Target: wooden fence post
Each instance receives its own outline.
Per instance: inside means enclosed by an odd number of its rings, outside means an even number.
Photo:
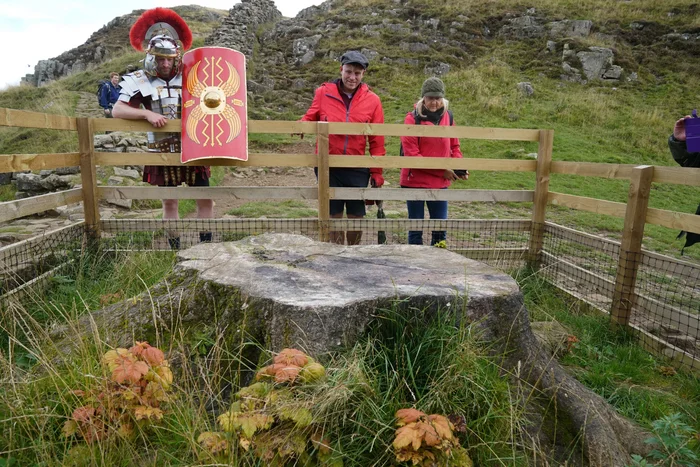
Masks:
[[[536,172],[536,184],[535,188],[529,244],[528,247],[528,262],[531,267],[538,267],[540,256],[544,241],[544,227],[550,177],[551,164],[552,159],[554,130],[540,130]]]
[[[317,122],[317,141],[318,187],[318,205],[319,235],[320,241],[326,242],[330,241],[329,225],[330,213],[329,172],[329,130],[327,122]]]
[[[618,265],[611,311],[611,320],[613,324],[622,325],[627,325],[635,302],[635,285],[638,269],[648,204],[654,170],[654,166],[637,166],[632,171],[625,217],[623,235],[620,248]]]
[[[94,132],[92,119],[86,118],[76,118],[79,144],[80,162],[82,185],[83,203],[86,231],[89,238],[96,239],[100,237],[100,216],[98,204],[96,171],[94,145]]]

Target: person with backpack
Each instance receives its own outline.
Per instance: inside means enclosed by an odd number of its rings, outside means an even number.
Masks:
[[[448,109],[449,102],[445,97],[445,85],[438,77],[432,77],[425,80],[421,89],[421,98],[415,105],[415,109],[406,115],[404,123],[431,126],[454,126],[452,113]],[[455,138],[401,136],[401,155],[409,157],[462,158],[459,140]],[[401,188],[442,189],[448,188],[453,180],[460,179],[468,180],[469,172],[446,169],[416,169],[402,168],[400,182]],[[448,219],[448,201],[407,200],[407,206],[409,219],[424,219],[426,203],[431,219]],[[423,231],[408,231],[408,243],[414,245],[423,245]],[[431,246],[446,239],[446,231],[432,231]]]
[[[98,90],[99,105],[104,109],[105,117],[108,118],[112,118],[112,108],[119,98],[120,92],[119,82],[120,80],[120,75],[115,72],[111,72],[109,76],[109,80],[105,80],[101,81]]]

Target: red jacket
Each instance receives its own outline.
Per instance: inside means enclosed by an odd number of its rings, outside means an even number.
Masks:
[[[316,90],[312,104],[301,120],[306,121],[350,122],[355,123],[383,123],[384,119],[382,106],[379,97],[369,89],[367,84],[361,83],[347,108],[340,94],[337,82],[326,82]],[[365,155],[367,142],[369,142],[369,153],[374,156],[382,156],[386,154],[383,136],[345,135],[329,135],[329,154],[336,155]],[[381,168],[369,169],[373,173],[381,173]]]
[[[455,138],[425,137],[402,137],[401,142],[405,157],[421,157],[462,158],[459,140]],[[414,169],[402,168],[401,172],[400,185],[406,187],[432,189],[440,189],[449,187],[451,182],[443,177],[444,169]],[[448,112],[444,112],[439,126],[450,126],[450,118]],[[406,116],[404,124],[415,124],[414,112],[409,112]],[[433,123],[421,118],[420,125],[433,125]]]

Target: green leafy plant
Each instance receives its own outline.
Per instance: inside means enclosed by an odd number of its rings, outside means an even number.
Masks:
[[[400,462],[409,462],[413,465],[419,465],[428,467],[439,466],[454,466],[469,467],[474,466],[466,451],[461,446],[458,439],[453,434],[454,426],[448,418],[436,414],[428,415],[416,409],[401,409],[395,413],[397,428],[395,438],[392,444],[395,450],[396,460]]]
[[[324,466],[342,466],[342,460],[333,454],[329,442],[325,439],[322,427],[314,422],[310,404],[312,399],[307,397],[306,390],[311,388],[325,377],[325,368],[303,352],[295,349],[285,349],[273,358],[273,363],[258,371],[256,378],[257,382],[240,390],[236,395],[237,399],[231,406],[230,410],[220,415],[217,420],[224,432],[204,432],[198,438],[199,444],[215,456],[229,454],[229,442],[226,434],[234,433],[238,438],[238,446],[270,466],[284,465],[292,460],[304,464],[313,460]]]
[[[72,393],[81,399],[84,403],[73,411],[70,419],[65,422],[63,432],[66,437],[78,435],[89,444],[116,434],[127,437],[132,435],[136,424],[144,426],[151,422],[162,419],[164,412],[162,405],[170,400],[169,392],[173,379],[172,373],[162,351],[144,342],[138,342],[129,349],[120,348],[108,351],[101,359],[111,375],[97,386],[86,391],[76,390]]]
[[[653,422],[652,427],[655,436],[646,439],[645,443],[655,446],[649,453],[646,460],[638,455],[633,455],[633,467],[650,465],[659,466],[685,466],[689,467],[696,466],[700,460],[697,451],[698,443],[697,430],[683,422],[680,413],[673,413]],[[652,461],[651,465],[647,460]]]
[[[441,248],[445,249],[447,248],[447,244],[445,240],[442,240],[432,245],[437,248]]]

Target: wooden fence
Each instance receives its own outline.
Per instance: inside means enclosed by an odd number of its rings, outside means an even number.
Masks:
[[[318,217],[314,222],[320,239],[328,240],[331,228],[341,230],[347,221],[328,218],[330,199],[371,199],[392,200],[423,199],[457,201],[533,202],[525,259],[535,265],[543,263],[543,243],[547,226],[546,207],[551,205],[625,218],[615,280],[613,284],[614,296],[609,311],[615,325],[630,326],[631,312],[639,300],[635,290],[639,265],[642,261],[642,237],[646,223],[673,229],[700,232],[700,216],[650,208],[648,204],[652,183],[663,183],[700,186],[700,169],[552,161],[553,130],[422,126],[416,125],[273,121],[248,121],[249,133],[285,134],[303,133],[317,135],[318,154],[251,153],[248,161],[212,160],[211,165],[271,167],[319,167],[318,187],[182,187],[174,188],[97,186],[96,166],[125,165],[179,165],[180,154],[95,152],[94,133],[106,131],[147,131],[180,132],[180,120],[170,121],[163,128],[154,129],[145,121],[75,118],[0,108],[0,126],[78,131],[79,152],[59,154],[0,154],[0,172],[13,172],[81,166],[82,188],[9,202],[0,203],[0,221],[7,221],[76,202],[83,201],[87,235],[98,238],[103,224],[100,219],[99,203],[100,199],[213,199],[229,197],[240,199],[318,199]],[[449,159],[329,155],[329,138],[331,134],[442,137],[470,139],[538,142],[537,160]],[[329,188],[328,167],[443,168],[485,171],[534,172],[535,190],[421,190],[346,188]],[[548,189],[551,173],[630,180],[627,204],[553,192]],[[353,220],[353,228],[370,226],[370,220]],[[695,355],[696,360],[689,366],[700,367],[700,356]],[[435,226],[439,221],[424,221]],[[683,312],[697,315],[697,310]]]

